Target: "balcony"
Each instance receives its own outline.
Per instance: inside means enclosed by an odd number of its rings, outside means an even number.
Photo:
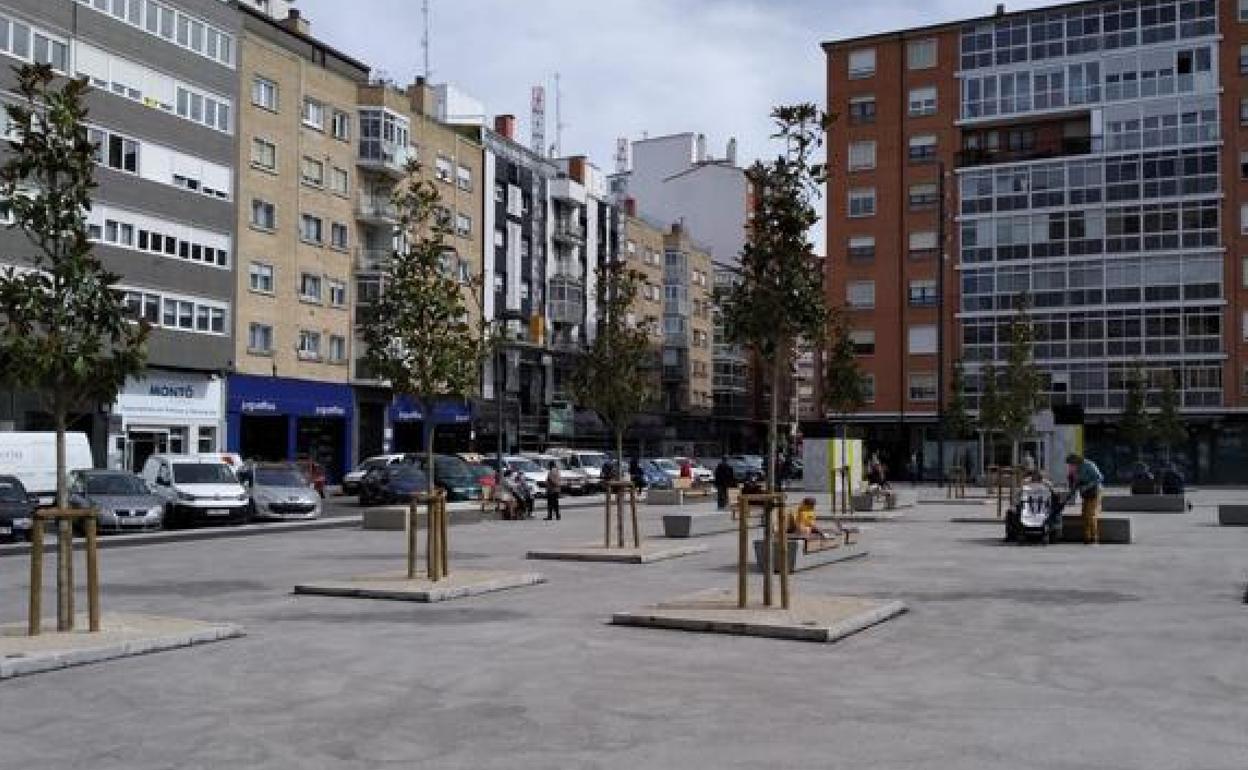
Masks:
[[[555,221],[554,232],[554,238],[559,241],[577,244],[583,244],[585,240],[586,235],[584,227],[578,222],[561,219]]]
[[[1093,141],[1089,138],[1069,138],[1056,145],[1013,150],[1009,149],[991,149],[987,148],[965,149],[957,154],[957,164],[959,168],[1057,158],[1090,154],[1093,150]]]
[[[396,223],[398,218],[398,211],[391,198],[374,195],[362,194],[357,198],[356,213],[357,220],[370,224],[383,225],[392,225]]]
[[[362,169],[378,172],[397,179],[401,179],[407,175],[406,167],[408,160],[412,158],[414,153],[409,145],[372,139],[362,139],[359,144],[359,155],[356,162]]]
[[[355,269],[360,272],[377,272],[387,270],[394,251],[387,249],[380,249],[358,248],[355,253]]]

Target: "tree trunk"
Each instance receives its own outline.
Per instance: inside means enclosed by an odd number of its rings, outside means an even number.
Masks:
[[[614,431],[616,455],[616,481],[621,481],[632,480],[626,476],[627,472],[623,460],[623,436],[624,430],[617,428]]]
[[[424,444],[426,463],[428,499],[427,510],[427,534],[426,538],[427,554],[427,571],[429,580],[436,581],[442,576],[445,566],[438,563],[441,550],[438,534],[440,529],[436,514],[437,507],[434,501],[434,497],[437,487],[435,482],[434,445],[435,430],[432,399],[422,399],[421,405],[425,421]]]
[[[768,491],[772,493],[776,492],[779,488],[777,476],[777,456],[779,405],[780,396],[779,392],[781,367],[783,359],[778,350],[773,361],[770,412],[768,423]]]
[[[57,470],[56,491],[56,509],[68,509],[67,456],[66,442],[67,422],[67,413],[68,409],[63,398],[58,396],[53,406],[53,413],[56,436],[56,466]]]

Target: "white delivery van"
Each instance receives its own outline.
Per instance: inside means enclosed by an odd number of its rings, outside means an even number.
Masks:
[[[28,492],[38,496],[42,507],[54,505],[57,483],[56,432],[0,432],[0,475],[13,475],[20,479]],[[79,431],[65,434],[66,447],[67,473],[77,470],[89,470],[95,466],[87,436]]]

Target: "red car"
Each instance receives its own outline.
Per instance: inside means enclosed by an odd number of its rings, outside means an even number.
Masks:
[[[316,490],[319,496],[323,499],[325,496],[326,474],[324,468],[316,462],[306,458],[295,461],[298,467],[308,481]]]

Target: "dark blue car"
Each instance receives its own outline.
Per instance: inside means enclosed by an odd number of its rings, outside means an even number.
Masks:
[[[410,464],[396,464],[386,467],[372,470],[361,481],[359,496],[360,504],[366,506],[405,503],[410,502],[414,494],[428,492],[428,478],[422,469]]]

